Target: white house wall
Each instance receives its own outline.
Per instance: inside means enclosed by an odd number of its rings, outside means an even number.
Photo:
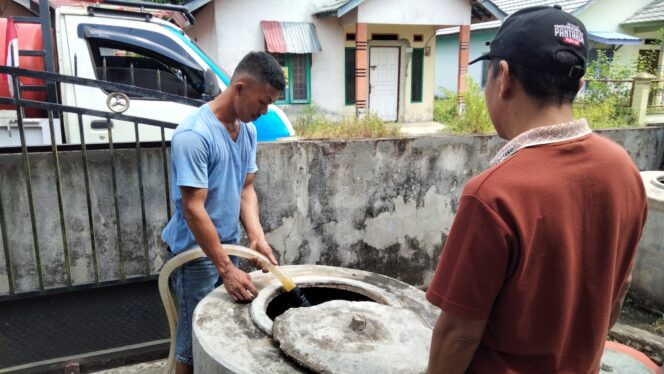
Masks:
[[[618,32],[631,34],[620,27],[620,23],[653,1],[651,0],[602,0],[591,2],[588,6],[577,13],[576,16],[585,24],[587,31],[606,32]]]
[[[470,1],[466,0],[424,0],[410,1],[406,2],[402,0],[366,0],[358,6],[357,22],[364,23],[418,25],[465,25],[470,24],[471,11],[470,6]],[[408,6],[408,12],[404,11],[404,6]]]
[[[265,50],[264,38],[260,24],[260,20],[268,20],[290,22],[310,22],[314,23],[322,51],[312,54],[311,75],[311,101],[325,112],[341,113],[344,105],[344,34],[338,20],[334,17],[319,19],[311,15],[322,6],[328,4],[330,0],[285,1],[275,0],[215,0],[214,9],[217,35],[216,50],[218,64],[229,72],[233,71],[243,56],[248,52],[254,50]]]
[[[217,52],[217,37],[215,25],[215,13],[213,10],[213,5],[209,5],[196,14],[196,24],[185,31],[190,37],[194,39],[201,48],[214,62],[219,63]]]

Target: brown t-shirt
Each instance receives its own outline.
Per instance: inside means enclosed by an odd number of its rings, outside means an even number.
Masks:
[[[486,329],[468,370],[473,373],[597,373],[608,330],[611,310],[633,261],[647,213],[646,196],[638,170],[631,159],[619,145],[594,134],[572,140],[524,149],[472,179],[464,189],[456,216],[434,277],[426,295],[428,300],[446,312],[470,319],[488,319]]]

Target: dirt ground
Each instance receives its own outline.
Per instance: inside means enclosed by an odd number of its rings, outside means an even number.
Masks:
[[[635,305],[632,299],[628,296],[625,301],[619,318],[619,322],[651,332],[660,336],[664,337],[664,312],[645,309]]]

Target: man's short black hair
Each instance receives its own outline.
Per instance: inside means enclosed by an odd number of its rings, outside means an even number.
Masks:
[[[285,86],[285,81],[283,71],[276,59],[268,53],[261,51],[254,52],[251,52],[244,56],[234,71],[231,81],[233,81],[243,74],[249,75],[260,82],[269,84],[278,91],[283,91]]]
[[[527,94],[535,98],[542,106],[553,105],[560,106],[563,104],[571,104],[575,99],[580,87],[580,79],[546,72],[538,71],[510,61],[507,61],[510,73],[521,85]],[[553,57],[556,62],[568,65],[573,65],[579,63],[578,57],[571,53],[564,51],[559,51]],[[503,59],[497,58],[491,58],[491,64],[492,74],[495,79],[500,72],[500,67],[499,62]]]

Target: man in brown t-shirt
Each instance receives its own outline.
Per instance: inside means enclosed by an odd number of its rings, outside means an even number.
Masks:
[[[490,52],[476,60],[490,60],[488,81],[485,90],[488,112],[499,135],[511,141],[494,157],[491,168],[472,179],[464,188],[457,213],[433,280],[427,292],[427,299],[443,310],[433,330],[428,373],[597,373],[608,330],[616,320],[629,285],[630,273],[647,212],[646,197],[639,173],[632,160],[620,146],[591,132],[585,120],[573,120],[572,105],[585,71],[588,42],[586,29],[579,20],[557,7],[532,7],[520,11],[507,18],[490,45]]]

